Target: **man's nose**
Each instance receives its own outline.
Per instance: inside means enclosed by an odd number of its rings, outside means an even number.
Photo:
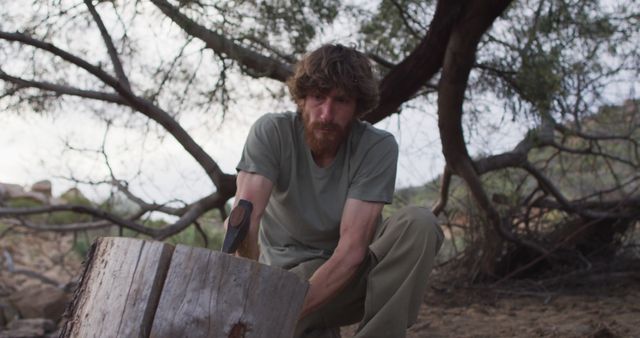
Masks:
[[[333,122],[334,114],[334,104],[333,100],[330,98],[326,100],[325,101],[321,106],[321,111],[320,118],[322,122]]]

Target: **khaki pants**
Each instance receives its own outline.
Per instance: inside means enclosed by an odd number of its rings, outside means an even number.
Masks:
[[[384,221],[377,230],[369,249],[369,254],[355,278],[336,296],[328,303],[299,322],[296,331],[296,337],[339,337],[339,327],[360,322],[357,332],[355,337],[365,337],[398,338],[406,336],[406,328],[415,323],[427,283],[427,279],[444,237],[435,217],[428,209],[419,207],[406,207]],[[315,259],[301,263],[290,270],[303,278],[308,279],[326,260]]]

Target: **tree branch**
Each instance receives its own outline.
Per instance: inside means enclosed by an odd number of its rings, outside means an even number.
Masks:
[[[131,87],[128,79],[124,72],[123,67],[116,50],[111,37],[98,13],[91,0],[84,0],[84,2],[88,8],[92,16],[98,27],[104,42],[107,48],[108,53],[112,62],[116,76],[120,82],[126,89],[131,90]]]
[[[527,152],[521,151],[510,151],[504,153],[490,156],[474,161],[474,165],[479,176],[489,172],[496,170],[501,169],[512,167],[521,167],[522,164],[527,161]]]
[[[25,216],[68,211],[81,214],[87,214],[108,221],[104,223],[96,222],[67,224],[59,225],[36,225],[23,220],[20,221],[25,227],[40,231],[73,231],[93,229],[104,227],[112,225],[117,225],[149,236],[158,240],[163,240],[183,230],[190,225],[195,223],[204,213],[211,209],[223,207],[228,199],[226,195],[216,192],[201,199],[191,204],[183,215],[174,223],[163,228],[154,228],[141,225],[133,220],[141,217],[146,211],[142,211],[130,219],[125,219],[103,210],[81,205],[60,205],[26,208],[0,208],[0,217],[10,217],[19,218]]]
[[[207,47],[236,61],[241,65],[251,70],[256,74],[283,82],[292,74],[292,70],[291,66],[280,62],[239,45],[224,36],[205,27],[197,23],[180,12],[178,8],[171,5],[168,1],[162,0],[151,0],[156,7],[187,33],[200,39],[206,43]]]
[[[600,156],[600,157],[622,163],[632,168],[638,168],[639,164],[621,157],[610,154],[600,151],[594,151],[589,147],[581,149],[576,149],[567,147],[557,143],[553,143],[551,146],[561,151],[572,154],[583,155],[587,155]]]
[[[541,199],[533,202],[531,205],[535,207],[540,208],[559,210],[570,213],[576,213],[577,210],[597,210],[595,214],[601,219],[610,218],[623,218],[632,219],[640,217],[640,197],[628,198],[618,200],[600,201],[580,202],[568,201],[564,204],[559,202],[548,199]]]
[[[474,63],[476,48],[482,34],[491,26],[493,22],[507,7],[511,0],[500,0],[487,4],[483,1],[475,1],[467,8],[464,16],[451,32],[445,55],[438,95],[438,123],[446,162],[453,172],[463,178],[475,200],[487,216],[497,233],[506,240],[528,247],[542,253],[547,252],[544,248],[533,242],[520,239],[504,227],[503,221],[498,212],[493,206],[484,189],[466,147],[463,134],[462,121],[464,96],[470,71]]]
[[[551,249],[546,252],[542,253],[537,257],[526,264],[519,267],[497,281],[493,285],[493,287],[505,281],[530,268],[535,264],[548,257],[558,250],[570,240],[578,235],[583,231],[600,221],[602,219],[594,219],[585,223],[578,228],[553,246]]]
[[[158,107],[148,100],[137,96],[127,88],[122,85],[119,81],[99,68],[76,56],[59,48],[52,44],[41,41],[21,33],[11,33],[0,31],[0,38],[9,41],[19,42],[40,49],[47,51],[85,70],[96,77],[104,83],[112,88],[133,108],[158,123],[178,141],[183,147],[201,166],[217,188],[221,192],[229,199],[235,191],[235,176],[224,174],[214,160],[205,152],[170,114]]]
[[[83,69],[96,77],[109,86],[114,88],[119,93],[126,92],[130,95],[133,95],[120,84],[118,80],[105,72],[100,68],[91,64],[83,59],[57,47],[51,43],[48,43],[19,32],[11,33],[3,31],[0,31],[0,38],[9,41],[22,43],[48,52],[62,59]]]
[[[68,95],[91,99],[128,106],[128,102],[125,101],[118,95],[111,93],[87,90],[46,82],[28,80],[12,76],[6,73],[0,69],[0,79],[12,83],[19,88],[35,88],[56,93],[62,95]]]
[[[267,43],[264,39],[258,38],[252,35],[248,34],[241,37],[248,40],[267,50],[269,52],[283,60],[289,64],[295,64],[297,60],[294,56],[288,54],[274,47]]]
[[[149,203],[131,193],[129,189],[119,180],[115,179],[115,177],[112,177],[112,184],[130,200],[137,204],[142,210],[147,211],[157,211],[165,213],[171,215],[180,216],[184,214],[189,207],[175,208],[169,207],[163,204]]]
[[[531,174],[539,183],[542,189],[549,193],[551,195],[562,205],[564,210],[567,210],[580,215],[590,218],[606,218],[607,216],[602,213],[585,209],[581,209],[573,208],[570,203],[566,198],[555,186],[549,179],[538,170],[532,164],[527,161],[522,166],[522,168]]]
[[[377,54],[371,52],[366,55],[372,60],[378,64],[386,68],[392,68],[396,66],[397,65]]]
[[[448,201],[449,190],[452,176],[452,172],[450,168],[446,165],[445,165],[442,176],[441,182],[440,193],[440,197],[437,203],[432,209],[433,214],[437,216],[444,210]]]
[[[400,17],[410,34],[416,38],[420,38],[421,35],[417,32],[414,29],[409,23],[409,20],[420,26],[418,22],[412,16],[408,15],[402,7],[398,2],[394,0],[390,0],[390,1],[394,7],[398,10]],[[425,27],[420,27],[423,28]]]
[[[67,211],[82,214],[90,215],[130,229],[143,234],[153,235],[154,230],[140,225],[132,221],[109,213],[103,210],[98,209],[82,205],[54,205],[50,206],[35,207],[23,208],[0,208],[0,216],[5,217],[17,217]]]
[[[173,224],[161,229],[155,238],[159,240],[162,240],[185,229],[188,226],[192,224],[201,216],[206,212],[211,209],[223,207],[226,202],[229,198],[224,194],[216,192],[203,198],[196,202],[191,204],[188,209],[180,219]]]
[[[451,31],[460,18],[465,0],[439,0],[436,6],[436,10],[428,31],[417,47],[401,62],[388,73],[380,83],[380,105],[375,109],[362,118],[373,124],[399,111],[400,106],[411,97],[440,70]]]
[[[208,239],[206,234],[202,228],[199,222],[196,221],[195,223],[195,227],[197,231],[201,236],[203,240],[204,247],[207,248],[209,247]]]

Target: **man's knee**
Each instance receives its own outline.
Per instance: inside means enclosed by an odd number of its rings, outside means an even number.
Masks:
[[[443,238],[442,231],[437,223],[437,219],[430,210],[422,207],[412,206],[401,208],[388,219],[384,223],[378,231],[370,249],[377,261],[381,260],[393,251],[397,254],[404,255],[410,252],[419,256],[427,249],[430,255],[435,255],[438,251],[441,245]]]
[[[442,230],[438,224],[438,221],[435,215],[428,209],[424,207],[414,206],[407,206],[398,211],[394,217],[396,217],[394,224],[397,226],[403,227],[405,231],[418,241],[420,242],[433,241],[435,242],[436,252],[440,247],[444,238]]]

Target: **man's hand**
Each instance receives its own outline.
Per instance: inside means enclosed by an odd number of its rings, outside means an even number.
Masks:
[[[303,306],[301,317],[304,317],[327,302],[346,286],[349,281],[353,278],[368,252],[368,247],[375,233],[377,221],[384,205],[383,203],[366,202],[354,199],[348,199],[343,210],[340,227],[340,238],[336,249],[331,257],[310,277],[310,287]]]
[[[253,211],[251,215],[250,227],[247,235],[236,251],[236,255],[250,259],[257,260],[259,256],[258,237],[258,233],[260,221],[269,199],[274,184],[266,177],[256,174],[240,171],[237,176],[237,189],[235,197],[234,209],[240,199],[250,201],[253,205]],[[227,228],[228,218],[223,225]]]

